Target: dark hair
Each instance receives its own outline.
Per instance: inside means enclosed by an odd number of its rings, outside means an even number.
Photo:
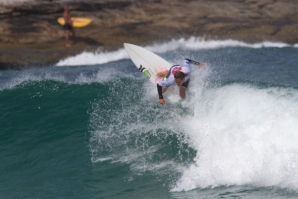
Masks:
[[[180,71],[179,71],[175,73],[174,76],[175,79],[179,79],[177,78],[181,79],[185,78],[187,75],[184,73]]]

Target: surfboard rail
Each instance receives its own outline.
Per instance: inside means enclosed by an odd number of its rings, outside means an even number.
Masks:
[[[92,21],[91,19],[87,18],[75,17],[71,17],[71,19],[73,22],[73,27],[76,28],[80,28],[88,26]],[[65,23],[64,19],[65,18],[61,17],[57,19],[58,23],[63,26]]]

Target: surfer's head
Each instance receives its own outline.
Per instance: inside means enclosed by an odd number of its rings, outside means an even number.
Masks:
[[[184,79],[186,76],[186,74],[180,71],[176,72],[174,75],[175,81],[178,86],[181,86],[184,81]]]

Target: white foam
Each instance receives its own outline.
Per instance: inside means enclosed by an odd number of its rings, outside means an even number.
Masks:
[[[92,161],[95,163],[96,162],[103,162],[112,160],[112,157],[106,157],[104,158],[98,158]]]
[[[191,145],[197,150],[197,153],[194,164],[184,169],[182,176],[171,191],[186,191],[198,188],[202,188],[233,185],[240,185],[273,186],[298,190],[298,131],[298,92],[294,89],[275,88],[261,89],[254,88],[242,85],[230,85],[219,88],[210,89],[200,97],[200,101],[194,102],[194,115],[184,119],[184,131],[189,136],[192,141]]]
[[[231,39],[225,40],[206,40],[202,37],[192,37],[188,39],[183,38],[176,40],[174,39],[168,42],[152,44],[153,45],[143,46],[150,51],[157,53],[164,53],[174,51],[178,49],[189,50],[215,49],[221,48],[232,47],[259,48],[279,48],[292,47],[297,48],[298,44],[292,45],[280,42],[274,42],[266,41],[258,43],[252,44],[247,43]],[[68,66],[87,65],[102,64],[123,59],[130,58],[123,47],[117,50],[110,52],[104,52],[100,51],[94,52],[84,52],[75,56],[72,56],[60,61],[55,65],[60,66]]]
[[[69,57],[63,60],[60,61],[55,65],[60,66],[69,66],[88,65],[102,64],[106,63],[119,60],[126,58],[128,58],[128,56],[125,50],[123,49],[119,49],[119,50],[111,52],[100,52],[102,51],[94,52],[84,52],[75,56]]]

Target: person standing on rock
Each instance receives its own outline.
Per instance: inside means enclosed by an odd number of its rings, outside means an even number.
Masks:
[[[73,27],[73,23],[70,16],[70,11],[68,7],[65,7],[64,10],[63,17],[65,22],[64,26],[66,38],[66,47],[70,47],[72,45],[69,42],[70,36],[71,34],[74,38],[75,37],[75,33]]]

